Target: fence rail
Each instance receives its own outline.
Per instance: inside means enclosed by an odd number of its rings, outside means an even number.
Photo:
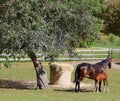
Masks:
[[[61,54],[60,57],[56,58],[56,60],[98,60],[105,59],[107,56],[112,54],[112,52],[115,52],[120,53],[120,49],[103,49],[99,50],[76,50],[76,52],[78,57],[75,57],[71,58],[67,55],[69,54]],[[30,58],[26,56],[25,58],[8,58],[10,62],[11,61],[30,61]],[[6,61],[5,55],[6,56],[11,56],[11,54],[0,54],[0,61]],[[45,58],[43,57],[46,57],[42,54],[37,54],[39,60],[43,60],[44,62]],[[14,55],[18,56],[20,55],[16,54]],[[20,54],[23,55],[25,54]]]

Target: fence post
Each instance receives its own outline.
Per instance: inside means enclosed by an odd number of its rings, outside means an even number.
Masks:
[[[108,57],[107,58],[111,57],[109,58],[111,58],[112,54],[112,50],[113,49],[109,48],[108,53]]]
[[[119,57],[120,55],[120,49],[119,51]]]
[[[93,51],[91,49],[91,60],[93,60]]]
[[[43,52],[42,57],[43,62],[45,59],[45,54]]]

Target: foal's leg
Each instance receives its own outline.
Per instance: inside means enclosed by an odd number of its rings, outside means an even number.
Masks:
[[[97,92],[97,80],[95,80],[95,83],[94,92]]]
[[[98,89],[97,80],[95,80],[94,92],[97,92]]]
[[[100,81],[99,80],[95,80],[95,92],[97,92],[98,94],[99,90],[99,83]]]
[[[107,89],[108,94],[109,92],[109,86],[108,82],[108,78],[107,76],[105,80],[106,81]]]
[[[103,90],[105,93],[105,88],[106,82],[105,84],[106,80],[104,78],[103,83]]]

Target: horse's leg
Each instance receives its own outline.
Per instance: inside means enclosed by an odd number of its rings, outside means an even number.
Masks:
[[[75,86],[75,90],[77,93],[77,82],[76,80]]]
[[[81,77],[77,78],[75,90],[77,92],[81,91],[80,90],[80,81],[81,81],[85,78],[80,76]]]
[[[76,80],[75,87],[75,91],[78,92],[78,80]]]
[[[79,80],[78,72],[76,72],[75,75],[75,91],[78,92],[78,78]]]
[[[75,91],[78,92],[80,91],[80,75],[76,77],[76,82],[75,87]]]
[[[79,78],[78,85],[78,91],[80,91],[80,80]]]
[[[78,92],[80,91],[80,81],[79,78],[76,82],[75,87],[75,91]]]
[[[99,90],[101,93],[101,87],[102,79],[99,83]]]

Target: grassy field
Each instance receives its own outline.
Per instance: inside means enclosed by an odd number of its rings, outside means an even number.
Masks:
[[[53,88],[49,88],[44,90],[24,89],[14,89],[0,88],[0,101],[120,101],[120,80],[119,76],[120,74],[120,70],[118,69],[113,69],[111,70],[107,70],[109,77],[110,93],[104,92],[102,92],[97,94],[92,91],[89,91],[89,90],[85,92],[85,91],[80,93],[76,93],[72,90],[57,90]],[[14,80],[35,80],[35,74],[33,66],[34,65],[30,62],[25,62],[21,63],[13,63],[11,64],[11,68],[8,68],[0,67],[0,83],[2,79]],[[45,62],[43,62],[45,68],[48,73],[48,79],[49,77],[49,69]],[[93,81],[91,80],[86,79],[82,82],[87,83],[93,83]],[[75,72],[73,72],[72,77],[74,73]]]

